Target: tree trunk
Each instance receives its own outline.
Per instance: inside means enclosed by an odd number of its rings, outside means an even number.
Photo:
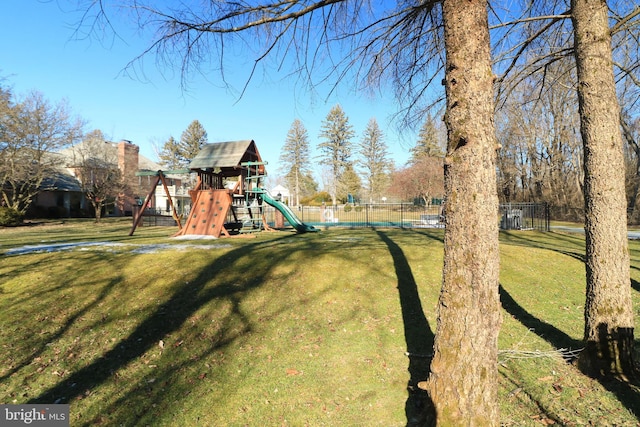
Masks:
[[[633,151],[635,155],[635,173],[633,179],[633,191],[631,200],[628,200],[627,206],[632,207],[632,213],[628,223],[633,224],[638,224],[640,221],[640,147],[635,139],[629,126],[622,114],[621,113],[620,122],[622,130],[623,139]]]
[[[93,209],[94,207],[95,219],[95,223],[100,223],[101,219],[101,211],[103,206],[102,203],[92,201]]]
[[[608,24],[608,8],[605,0],[572,0],[572,19],[574,27],[574,41],[578,80],[579,109],[584,150],[585,188],[586,278],[585,329],[584,333],[585,347],[577,363],[583,371],[593,375],[633,375],[633,331],[634,323],[630,281],[628,244],[626,223],[625,168],[619,118],[619,105],[617,100],[612,66],[611,41]]]
[[[444,247],[443,285],[439,299],[434,354],[429,378],[420,384],[428,393],[432,401],[436,425],[448,426],[499,426],[497,351],[497,339],[501,321],[499,296],[498,205],[495,168],[497,143],[493,120],[494,106],[487,9],[487,2],[482,0],[443,0],[443,13],[445,28],[446,68],[445,81],[447,103],[446,122],[448,134],[448,144],[445,168],[446,225]]]
[[[298,168],[296,168],[295,175],[295,195],[296,193],[295,205],[298,206],[300,205],[300,186],[299,173],[300,173]]]

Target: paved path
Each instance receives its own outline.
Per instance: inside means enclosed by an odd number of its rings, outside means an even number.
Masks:
[[[580,227],[557,226],[552,226],[551,229],[553,231],[562,231],[567,232],[580,233],[584,234],[584,228]],[[640,231],[628,231],[628,238],[631,239],[640,239]]]

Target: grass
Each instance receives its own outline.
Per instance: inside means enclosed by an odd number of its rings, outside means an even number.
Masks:
[[[406,389],[425,376],[435,328],[435,312],[442,272],[442,230],[332,230],[302,235],[287,232],[261,233],[254,239],[225,239],[188,242],[169,238],[172,228],[141,227],[129,238],[130,222],[108,220],[99,226],[83,221],[0,230],[0,403],[70,403],[72,426],[106,425],[351,426],[402,426],[415,415],[419,396]],[[640,391],[624,384],[602,383],[583,376],[555,350],[580,348],[584,297],[583,236],[565,233],[501,232],[501,293],[504,320],[500,335],[500,403],[503,426],[576,425],[639,426]],[[640,242],[630,242],[635,316],[640,319]],[[45,245],[62,242],[78,244],[64,250],[6,254],[27,245]]]

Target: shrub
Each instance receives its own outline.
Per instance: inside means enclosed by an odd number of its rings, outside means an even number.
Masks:
[[[330,205],[332,200],[330,194],[327,192],[320,192],[308,197],[304,198],[299,202],[303,205],[318,206],[322,206],[323,204]]]
[[[22,215],[16,210],[12,208],[6,207],[0,207],[0,226],[16,226],[21,224],[23,219]]]
[[[362,206],[358,205],[359,206],[355,206],[355,212],[362,212],[363,208]]]
[[[344,208],[344,212],[350,212],[352,209],[352,205],[348,203],[346,204],[345,204]]]

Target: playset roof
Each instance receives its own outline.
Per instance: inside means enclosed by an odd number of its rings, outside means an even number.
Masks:
[[[261,162],[262,160],[255,144],[254,140],[243,140],[239,141],[234,141],[211,143],[204,145],[198,154],[192,160],[189,166],[191,170],[221,168],[235,168],[240,167],[242,162]]]

